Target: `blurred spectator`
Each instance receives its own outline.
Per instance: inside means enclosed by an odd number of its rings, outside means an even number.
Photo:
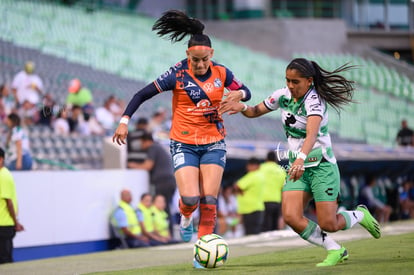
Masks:
[[[401,128],[398,132],[396,139],[397,140],[397,144],[401,146],[414,146],[414,133],[412,129],[408,128],[408,125],[406,120],[405,119],[401,121]]]
[[[17,102],[17,97],[12,93],[7,84],[3,84],[1,85],[0,86],[0,120],[2,121],[10,114],[17,111],[18,101]]]
[[[28,100],[25,100],[18,110],[17,109],[17,113],[20,117],[22,126],[32,126],[36,124],[39,120],[39,114],[37,106]]]
[[[378,222],[383,223],[389,222],[390,216],[392,212],[392,207],[388,205],[378,197],[380,197],[378,190],[377,182],[377,178],[373,176],[368,176],[366,181],[366,185],[362,189],[360,196],[361,202],[367,206],[371,212],[373,212]],[[381,195],[384,201],[385,195]]]
[[[105,134],[109,136],[113,134],[115,123],[115,117],[112,111],[111,110],[111,105],[112,105],[115,98],[112,96],[105,100],[104,105],[96,109],[95,114],[97,120],[105,131]]]
[[[88,88],[84,87],[79,79],[72,79],[69,84],[68,91],[69,93],[66,99],[66,103],[70,108],[75,105],[80,106],[83,111],[87,111],[85,110],[88,109],[87,113],[91,113],[93,109],[92,110],[93,104],[93,97],[91,92]]]
[[[260,161],[256,158],[250,158],[247,162],[246,166],[247,172],[245,175],[236,182],[235,188],[237,196],[238,212],[242,217],[245,235],[258,234],[261,232],[262,228],[265,208],[263,200],[264,184],[263,186],[264,179],[263,174],[259,171],[260,165]]]
[[[138,119],[135,125],[135,129],[131,131],[128,132],[127,141],[127,161],[129,162],[142,163],[147,157],[146,151],[141,148],[141,138],[144,133],[147,132],[148,128],[148,119],[143,117]]]
[[[118,205],[111,215],[110,220],[111,225],[119,236],[125,239],[127,243],[129,248],[148,247],[150,243],[148,238],[142,234],[142,230],[139,223],[135,209],[130,205],[132,199],[132,195],[130,190],[125,189],[121,191],[121,199]]]
[[[169,206],[176,188],[174,173],[170,156],[168,152],[164,149],[162,145],[154,140],[151,133],[147,132],[140,137],[141,144],[141,148],[146,151],[147,157],[142,163],[132,162],[128,162],[127,167],[133,169],[143,169],[149,171],[150,177],[150,183],[151,193],[156,194],[154,195],[161,194],[167,199],[167,213],[169,213],[170,215]]]
[[[276,230],[284,228],[283,221],[281,214],[281,209],[282,189],[285,181],[286,175],[286,171],[277,163],[276,159],[276,155],[273,150],[268,152],[266,158],[265,162],[261,164],[260,171],[264,177],[263,186],[264,184],[264,194],[263,199],[265,207],[264,219],[263,226],[262,230],[263,232]]]
[[[149,131],[153,133],[153,136],[155,140],[164,140],[169,138],[169,130],[170,128],[169,121],[167,118],[167,111],[163,108],[158,108],[158,109],[152,116],[149,122],[148,129]]]
[[[19,222],[17,218],[18,214],[18,210],[16,190],[13,177],[9,170],[4,166],[5,160],[5,151],[0,147],[0,264],[9,263],[13,262],[13,239],[15,236],[16,232],[23,231],[24,227]]]
[[[68,120],[68,113],[66,108],[62,108],[57,114],[56,118],[53,122],[52,125],[53,131],[54,129],[54,134],[66,136],[70,134],[70,128]]]
[[[241,220],[240,216],[237,212],[238,207],[237,206],[237,200],[234,194],[234,189],[233,185],[228,185],[222,188],[219,194],[218,201],[218,209],[217,213],[218,217],[218,234],[227,238],[236,237],[237,230],[237,226],[239,225]]]
[[[70,133],[80,134],[80,124],[83,123],[84,117],[83,112],[81,106],[77,105],[73,105],[69,113],[70,114],[67,119],[69,124]]]
[[[52,127],[53,114],[55,103],[54,99],[50,93],[46,93],[43,98],[41,106],[39,106],[38,115],[38,124],[50,127]]]
[[[23,104],[26,100],[35,105],[39,104],[44,89],[42,80],[39,76],[34,73],[35,69],[35,65],[31,60],[25,63],[24,69],[16,74],[12,82],[12,89],[17,97],[19,103]]]
[[[411,195],[414,194],[414,189],[413,182],[411,181],[405,181],[402,186],[400,191],[399,198],[399,202],[401,210],[401,218],[403,219],[414,218],[414,197]]]
[[[31,170],[33,161],[30,149],[29,138],[25,130],[21,126],[21,122],[20,118],[17,114],[11,113],[6,119],[6,124],[9,129],[7,136],[6,144],[7,162],[7,166],[9,170]]]
[[[144,193],[141,197],[140,203],[138,205],[137,210],[138,220],[140,221],[140,225],[143,233],[150,241],[150,245],[159,245],[168,243],[168,240],[160,235],[155,230],[155,223],[153,214],[152,209],[152,196],[148,193]]]
[[[156,233],[160,236],[168,243],[173,243],[176,241],[172,238],[171,231],[171,220],[168,213],[165,210],[167,206],[165,197],[162,195],[156,195],[153,201],[152,212],[154,223],[154,229]]]
[[[110,111],[113,115],[116,121],[119,121],[123,113],[123,111],[125,108],[125,103],[123,100],[119,99],[112,95],[108,98],[109,102],[109,109]]]

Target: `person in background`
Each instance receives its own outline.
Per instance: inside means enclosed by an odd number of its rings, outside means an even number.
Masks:
[[[104,101],[104,105],[100,107],[98,107],[95,111],[95,115],[96,119],[100,124],[105,131],[106,135],[111,135],[114,129],[115,123],[115,117],[112,111],[111,110],[111,105],[113,104],[114,98],[115,97],[111,96]]]
[[[18,215],[17,194],[16,195],[15,183],[12,175],[9,170],[5,166],[5,151],[0,147],[0,264],[9,263],[13,262],[13,239],[18,231],[19,232],[24,231],[24,227],[17,219]]]
[[[247,162],[246,167],[247,173],[236,182],[235,189],[237,196],[238,214],[242,215],[242,219],[245,235],[258,234],[262,231],[265,207],[263,199],[264,195],[264,176],[260,170],[260,161],[256,158],[252,157]]]
[[[362,188],[360,196],[361,196],[362,203],[367,205],[368,209],[373,212],[375,217],[380,223],[384,223],[389,222],[390,216],[392,212],[392,207],[386,204],[385,201],[380,200],[378,195],[376,197],[377,190],[379,190],[377,183],[377,177],[370,175],[367,177],[365,186]],[[383,197],[385,198],[385,194]]]
[[[141,147],[146,153],[147,157],[142,163],[132,162],[128,162],[127,167],[131,169],[143,169],[148,171],[150,175],[150,184],[151,194],[158,195],[156,194],[161,194],[167,199],[167,213],[170,214],[169,208],[176,186],[171,159],[167,151],[163,147],[162,145],[153,139],[152,133],[144,132],[140,138]]]
[[[408,127],[407,119],[406,121],[405,119],[401,121],[401,129],[398,131],[396,139],[398,145],[401,146],[414,146],[414,131]]]
[[[63,109],[60,109],[56,116],[56,118],[53,122],[52,125],[53,131],[54,129],[54,134],[58,135],[67,136],[70,134],[70,126],[68,120],[68,112],[66,108],[61,108]]]
[[[169,138],[168,132],[170,128],[170,125],[168,125],[167,118],[167,111],[163,108],[158,108],[158,110],[154,113],[153,114],[149,122],[148,126],[148,130],[153,133],[153,136],[155,140],[165,140]]]
[[[155,229],[155,223],[154,216],[152,210],[152,202],[153,200],[151,194],[145,193],[141,195],[141,199],[137,207],[137,214],[140,225],[143,235],[147,237],[150,241],[151,246],[166,244],[168,243],[168,240],[160,235]]]
[[[409,218],[413,219],[414,217],[414,198],[412,195],[414,192],[414,186],[412,181],[408,180],[404,181],[400,189],[401,189],[399,193],[399,202],[401,210],[401,213],[402,219],[409,219]]]
[[[21,126],[21,122],[20,117],[16,114],[12,113],[6,117],[6,124],[9,130],[8,131],[6,143],[7,157],[7,166],[9,170],[31,170],[33,161],[31,153],[30,146],[29,138],[25,130]]]
[[[23,104],[26,100],[36,106],[36,105],[40,103],[41,98],[44,92],[44,88],[42,79],[35,73],[35,63],[31,61],[26,62],[23,70],[17,73],[13,79],[11,87],[14,95],[16,95],[19,104]]]
[[[10,114],[14,112],[15,113],[17,112],[17,108],[19,104],[19,103],[16,96],[12,93],[8,85],[6,83],[1,85],[0,86],[0,121],[2,121]]]
[[[129,132],[127,138],[128,142],[127,143],[127,162],[140,163],[144,162],[147,158],[147,154],[145,150],[142,148],[141,143],[141,137],[142,137],[144,133],[148,132],[148,119],[144,117],[140,117],[135,124],[135,128],[134,130]]]
[[[262,232],[277,230],[283,228],[283,220],[281,216],[281,208],[282,190],[286,177],[286,173],[284,169],[276,162],[276,156],[275,151],[268,151],[265,162],[260,165],[260,170],[264,177],[263,186],[264,184],[264,194],[263,199],[265,207],[264,220],[263,225]]]
[[[92,113],[93,109],[93,97],[92,93],[87,87],[83,86],[80,80],[76,78],[71,80],[68,87],[68,91],[69,93],[66,99],[66,105],[70,108],[75,105],[80,106],[84,112]]]
[[[151,208],[153,217],[154,225],[154,230],[157,235],[161,236],[166,243],[176,243],[176,241],[172,238],[171,231],[171,219],[168,214],[165,210],[167,205],[166,204],[166,200],[164,196],[162,195],[156,195],[153,200],[153,203]]]
[[[111,225],[117,232],[120,236],[124,237],[127,243],[129,248],[147,247],[150,246],[150,242],[148,238],[143,235],[141,227],[137,216],[136,211],[131,205],[132,197],[131,190],[125,189],[120,192],[120,200],[118,206],[116,207],[111,215],[110,220]]]
[[[241,219],[240,215],[238,213],[237,199],[234,193],[234,185],[227,185],[222,188],[218,198],[218,207],[217,211],[218,215],[218,234],[225,237],[225,238],[230,237],[228,238],[236,237],[238,232],[238,226],[240,225]]]
[[[43,125],[45,126],[52,127],[53,115],[54,108],[55,104],[55,101],[53,97],[50,93],[46,93],[43,98],[42,100],[42,104],[38,109],[38,118],[37,124]]]

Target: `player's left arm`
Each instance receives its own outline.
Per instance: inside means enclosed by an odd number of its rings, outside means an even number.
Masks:
[[[241,101],[245,102],[251,99],[251,94],[250,89],[234,76],[234,75],[227,67],[226,70],[226,77],[224,85],[228,90],[228,91],[230,91],[225,94],[226,98],[226,100],[237,101],[237,102]]]
[[[303,153],[307,156],[311,151],[317,139],[318,134],[320,125],[322,120],[322,117],[318,115],[311,115],[307,117],[306,133],[306,137],[299,153]],[[305,159],[300,158],[299,155],[293,163],[289,171],[288,175],[290,176],[289,179],[295,181],[299,179],[303,174],[305,170],[304,165]]]

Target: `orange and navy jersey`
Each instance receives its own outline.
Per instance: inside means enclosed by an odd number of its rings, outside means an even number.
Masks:
[[[159,92],[173,90],[172,113],[172,126],[170,132],[170,138],[174,140],[188,144],[202,145],[212,143],[223,139],[226,133],[221,115],[217,112],[224,94],[224,88],[239,89],[243,86],[240,82],[236,80],[232,72],[222,65],[212,62],[208,71],[205,75],[196,77],[190,70],[187,58],[174,66],[153,82]]]

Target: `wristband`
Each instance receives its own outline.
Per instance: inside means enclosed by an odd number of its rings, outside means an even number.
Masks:
[[[297,155],[298,160],[299,159],[306,160],[307,156],[305,153],[301,152],[300,151]]]
[[[125,124],[128,125],[129,119],[129,118],[124,116],[124,117],[121,118],[119,123],[121,124]]]
[[[244,106],[242,110],[241,111],[241,112],[245,112],[248,108],[248,105],[247,105],[243,103]]]
[[[242,89],[240,90],[242,94],[242,99],[245,99],[246,97],[246,92]]]

